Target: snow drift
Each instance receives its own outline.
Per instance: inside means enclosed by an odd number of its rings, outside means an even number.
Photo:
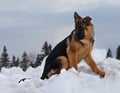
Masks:
[[[2,68],[0,75],[0,93],[119,93],[120,91],[120,83],[119,85],[120,79],[120,61],[117,60],[113,58],[110,58],[106,59],[106,50],[96,49],[94,49],[92,53],[93,57],[97,63],[100,68],[104,70],[106,74],[104,78],[100,78],[100,76],[94,73],[83,61],[79,64],[79,68],[78,72],[73,68],[72,68],[67,71],[63,69],[61,72],[61,74],[52,76],[50,79],[46,80],[40,80],[40,77],[42,73],[44,65],[45,59],[44,60],[42,64],[42,65],[35,69],[31,68],[30,68],[25,72],[24,72],[19,68],[9,68],[11,69]],[[20,83],[18,83],[18,81],[23,78],[32,78]]]

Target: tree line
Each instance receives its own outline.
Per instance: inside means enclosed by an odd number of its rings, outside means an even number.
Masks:
[[[115,57],[116,59],[120,60],[120,45],[119,45],[116,50]],[[111,49],[109,48],[106,55],[106,58],[111,57],[109,58],[113,58],[113,54]]]
[[[32,54],[28,54],[26,51],[24,52],[23,53],[21,57],[22,58],[17,57],[14,55],[12,56],[12,60],[9,59],[9,55],[7,51],[7,47],[5,46],[3,47],[3,51],[0,56],[0,72],[2,67],[8,68],[15,67],[19,67],[24,71],[26,71],[30,66],[34,68],[35,68],[41,65],[42,62],[45,56],[46,57],[51,52],[52,48],[51,44],[47,44],[49,43],[46,41],[45,41],[41,50],[41,53],[36,55]],[[115,58],[119,60],[120,60],[120,44],[116,50],[116,53]],[[106,58],[109,58],[107,57],[113,58],[113,55],[111,49],[109,48],[106,55]]]
[[[21,57],[22,58],[17,57],[14,55],[12,56],[12,60],[9,59],[9,55],[7,51],[7,47],[5,46],[4,45],[3,50],[0,56],[0,72],[2,67],[8,68],[15,67],[19,67],[24,71],[26,71],[30,66],[34,68],[35,68],[41,65],[42,62],[45,56],[46,57],[51,52],[52,48],[51,44],[47,44],[49,43],[46,41],[45,41],[41,50],[41,53],[36,55],[32,54],[28,54],[26,51],[24,52],[23,53]]]

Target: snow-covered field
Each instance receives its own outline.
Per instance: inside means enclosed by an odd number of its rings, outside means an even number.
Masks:
[[[41,76],[44,65],[45,64],[41,64],[43,65],[35,69],[31,68],[30,68],[25,72],[24,72],[19,68],[12,68],[8,69],[4,68],[1,70],[0,77],[0,93],[120,93],[120,61],[117,60],[113,58],[109,58],[107,59],[105,58],[106,54],[106,51],[104,50],[98,49],[94,49],[94,50],[92,53],[93,57],[97,63],[99,67],[105,71],[106,72],[106,76],[104,78],[100,78],[100,76],[91,71],[91,69],[82,61],[79,65],[79,69],[78,73],[74,68],[70,69],[67,71],[63,69],[61,72],[61,74],[52,76],[50,79],[46,80],[40,80],[40,76]],[[18,81],[23,78],[32,78],[25,81],[20,83],[18,83]],[[44,61],[42,62],[44,63]]]

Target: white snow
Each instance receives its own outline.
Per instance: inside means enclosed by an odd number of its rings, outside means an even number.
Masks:
[[[105,58],[106,54],[106,50],[98,49],[94,49],[94,50],[92,53],[93,57],[97,63],[99,67],[105,71],[106,75],[104,78],[100,78],[100,76],[94,73],[83,61],[79,64],[79,68],[78,72],[73,68],[67,71],[63,69],[61,72],[61,74],[52,76],[50,79],[46,80],[40,80],[40,76],[41,76],[44,65],[45,59],[44,60],[42,66],[37,67],[39,68],[32,69],[34,68],[30,68],[25,72],[24,72],[19,68],[9,68],[11,69],[2,68],[0,75],[0,93],[120,93],[120,61],[117,60],[113,58],[109,58],[107,59]],[[19,83],[18,82],[18,81],[23,78],[30,78],[32,79],[28,79],[23,82]]]

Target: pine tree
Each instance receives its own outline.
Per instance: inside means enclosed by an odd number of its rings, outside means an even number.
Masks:
[[[9,60],[9,56],[8,55],[6,46],[4,46],[3,51],[1,55],[0,60],[2,67],[8,67],[10,61]]]
[[[120,60],[120,47],[119,45],[116,51],[116,59]]]
[[[19,63],[18,61],[19,61],[18,57],[16,60],[16,58],[13,54],[12,61],[12,66],[18,67]]]
[[[49,54],[52,50],[52,45],[50,43],[48,49],[49,47]]]
[[[21,67],[23,71],[26,71],[30,64],[29,59],[29,58],[26,52],[24,52],[22,56],[22,59],[20,67]]]
[[[40,65],[41,65],[41,59],[39,54],[38,54],[36,59],[35,66],[36,67]]]
[[[42,51],[46,56],[49,54],[48,43],[46,40],[43,46]]]
[[[0,57],[0,73],[1,71],[2,66],[3,68],[2,62]]]
[[[52,47],[50,43],[49,45],[47,41],[46,40],[42,48],[43,55],[44,53],[46,57],[48,54],[49,56],[50,51],[51,53]]]
[[[35,63],[31,65],[34,69],[35,68],[39,66],[40,64],[41,66],[41,61],[40,54],[38,54],[36,59]]]
[[[20,61],[19,57],[17,57],[16,62],[16,67],[18,67],[20,63]]]
[[[109,58],[107,57],[113,58],[111,49],[109,48],[107,52],[106,58]]]
[[[44,54],[38,54],[36,58],[36,60],[34,64],[31,64],[32,67],[35,68],[41,65],[42,62],[45,56]]]
[[[16,58],[13,54],[12,60],[13,66],[15,66]]]

